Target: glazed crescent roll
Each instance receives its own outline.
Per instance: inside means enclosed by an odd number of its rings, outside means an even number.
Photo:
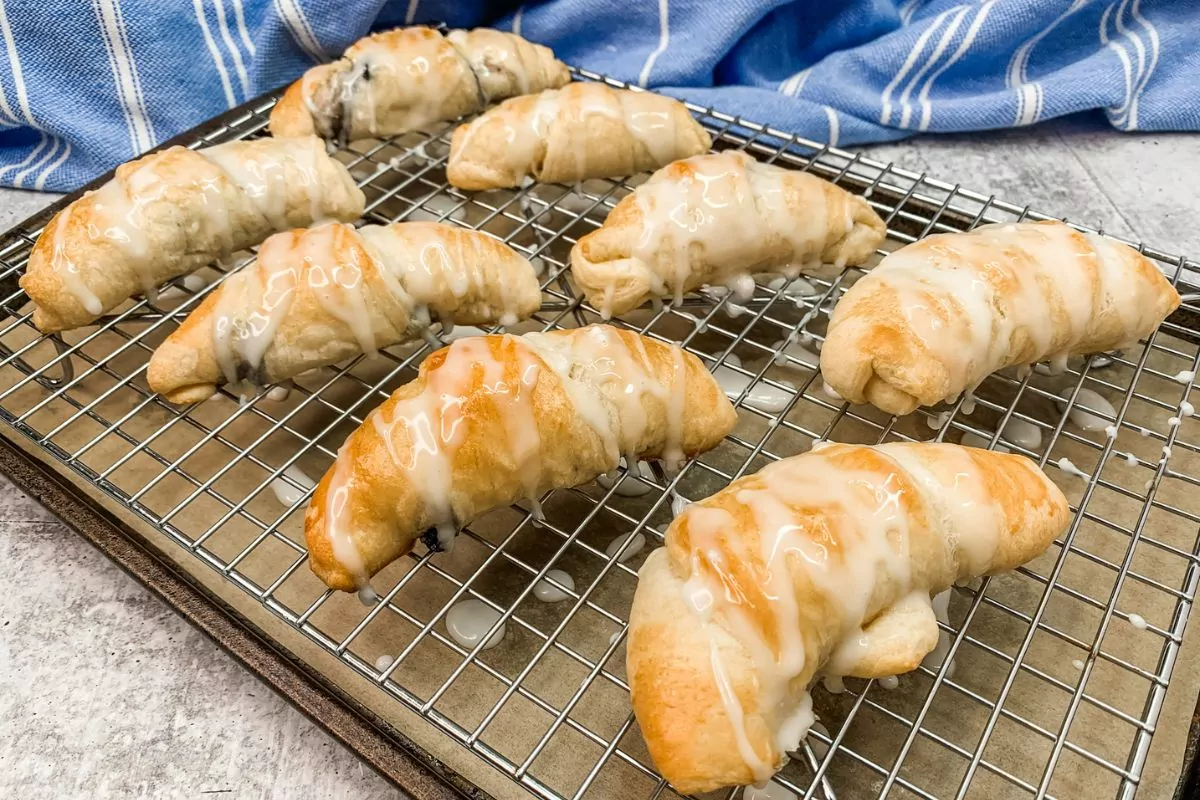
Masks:
[[[808,686],[819,675],[879,678],[913,670],[938,643],[938,626],[929,599],[952,583],[1017,567],[1041,554],[1069,524],[1069,506],[1059,489],[1027,458],[947,444],[892,443],[874,447],[834,444],[769,465],[707,499],[688,506],[666,531],[666,546],[649,555],[642,568],[630,615],[627,666],[634,711],[651,755],[662,775],[681,793],[697,794],[721,787],[765,781],[779,770],[815,721]]]
[[[349,591],[365,587],[372,575],[407,552],[418,538],[433,528],[438,536],[425,541],[448,549],[458,528],[482,513],[526,498],[535,504],[546,490],[579,485],[615,468],[623,454],[631,465],[638,459],[661,458],[671,466],[715,446],[733,428],[737,413],[699,359],[671,345],[607,326],[520,335],[496,335],[460,339],[423,361],[417,379],[393,393],[344,443],[335,462],[318,485],[305,514],[305,533],[313,572],[331,588]]]
[[[35,245],[20,284],[35,304],[34,323],[42,332],[55,332],[87,325],[139,292],[151,298],[159,285],[258,243],[274,232],[327,219],[354,220],[363,214],[365,199],[344,166],[328,156],[322,141],[313,137],[232,142],[194,151],[178,145],[119,166],[112,180],[60,210],[47,225]]]
[[[680,303],[684,294],[706,285],[735,285],[761,273],[772,272],[795,278],[801,273],[830,277],[869,258],[886,236],[886,226],[865,200],[813,175],[760,163],[740,150],[685,158],[660,170],[618,203],[601,227],[582,237],[571,251],[572,274],[591,304],[606,318],[630,311],[652,297],[673,297]]]
[[[529,42],[514,34],[489,29],[453,30],[443,36],[438,30],[418,26],[374,33],[352,44],[338,60],[311,68],[285,92],[270,114],[270,131],[276,136],[316,134],[326,139],[343,141],[395,135],[420,128],[430,123],[474,113],[499,100],[564,85],[570,80],[569,70],[548,48]]]
[[[1007,366],[1049,360],[1062,370],[1069,355],[1094,353],[1131,346],[1154,330],[1180,303],[1179,295],[1153,263],[1133,249],[1103,236],[1078,232],[1061,222],[987,224],[968,232],[930,236],[894,252],[846,292],[834,308],[820,359],[825,382],[851,403],[870,403],[891,414],[905,414],[974,389],[988,374]]]
[[[174,403],[198,402],[212,395],[219,384],[247,380],[260,386],[275,383],[313,369],[419,337],[436,319],[447,330],[456,322],[472,325],[493,324],[511,325],[529,316],[540,307],[541,293],[533,266],[517,252],[485,234],[430,221],[361,227],[337,223],[277,234],[263,243],[256,261],[224,281],[156,350],[148,366],[148,385]]]
[[[458,128],[453,135],[446,176],[452,185],[472,191],[520,186],[525,180],[568,183],[594,178],[622,177],[659,168],[673,161],[708,151],[712,138],[679,101],[658,94],[615,89],[602,84],[575,82],[561,89],[510,99]]]

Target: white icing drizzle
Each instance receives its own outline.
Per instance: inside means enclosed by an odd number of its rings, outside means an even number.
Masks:
[[[1153,329],[1156,304],[1136,295],[1145,289],[1126,263],[1124,251],[1108,239],[1088,234],[1085,242],[1068,226],[1021,223],[985,225],[966,233],[932,236],[891,254],[854,287],[858,292],[877,283],[888,286],[915,334],[946,368],[951,393],[975,385],[990,373],[1011,364],[1010,358],[1049,359],[1051,375],[1065,370],[1067,355],[1086,345],[1098,308],[1112,309],[1124,330],[1134,332]],[[1015,336],[1027,338],[1030,346],[1023,354],[1009,352]],[[991,281],[1003,281],[1012,291],[996,292]],[[1093,278],[1099,281],[1098,291],[1093,290]]]
[[[275,402],[281,402],[287,400],[290,396],[294,384],[290,380],[281,383],[270,388],[266,396],[268,400]]]
[[[795,800],[798,796],[793,792],[775,781],[769,780],[760,787],[753,785],[745,786],[742,791],[742,800]]]
[[[270,229],[280,231],[290,228],[288,213],[288,176],[283,160],[266,151],[247,150],[240,142],[230,142],[197,151],[226,173],[230,179],[245,195],[264,218]],[[306,184],[310,189],[319,194],[321,186],[314,168],[305,168],[298,159],[296,164]],[[318,197],[312,205],[318,212],[322,206]],[[311,158],[315,156],[314,148],[303,148]]]
[[[683,464],[683,420],[687,396],[686,377],[687,372],[682,350],[676,345],[671,346],[673,372],[669,385],[663,385],[654,372],[647,368],[651,362],[641,338],[633,336],[633,348],[628,347],[616,329],[602,325],[591,325],[569,338],[565,353],[552,339],[541,334],[527,334],[522,338],[531,343],[564,380],[579,410],[604,441],[614,468],[620,455],[625,455],[627,464],[636,464],[650,421],[644,404],[647,396],[666,404],[667,416],[662,459],[668,469],[676,469]],[[617,413],[615,428],[606,404],[601,403],[597,389],[611,385],[611,389],[603,393]],[[585,366],[586,378],[583,382],[569,378],[572,366]]]
[[[351,470],[351,459],[345,452],[348,443],[343,443],[338,452],[330,484],[326,489],[324,512],[326,536],[330,542],[332,553],[337,563],[350,574],[360,589],[367,588],[369,580],[361,554],[350,531],[346,529],[347,504],[349,500],[352,477]]]
[[[1075,659],[1071,661],[1072,667],[1078,671],[1082,671],[1085,665],[1083,661],[1079,659]]]
[[[446,629],[451,638],[462,647],[469,650],[474,648],[500,618],[501,613],[475,597],[458,602],[447,611],[445,618]],[[482,650],[492,649],[502,641],[506,632],[506,623],[501,623],[483,645]]]
[[[541,374],[547,366],[558,376],[576,411],[600,438],[613,469],[623,451],[629,454],[627,463],[638,464],[638,454],[658,443],[647,438],[649,419],[644,403],[646,394],[667,405],[666,431],[663,436],[663,457],[669,463],[682,462],[683,401],[686,397],[686,365],[679,347],[671,347],[674,368],[670,386],[663,386],[644,365],[651,363],[640,337],[633,336],[637,357],[616,330],[603,326],[591,326],[562,337],[535,333],[520,337],[508,335],[462,338],[443,350],[441,363],[423,373],[426,382],[420,394],[389,402],[369,414],[360,431],[372,428],[423,501],[424,513],[420,524],[437,529],[439,546],[448,551],[461,520],[455,512],[454,458],[470,427],[462,409],[469,398],[487,397],[504,430],[504,441],[488,442],[505,469],[519,476],[522,490],[538,514],[536,501],[542,490],[541,437],[533,404],[533,393]],[[327,525],[337,559],[354,574],[362,576],[362,564],[340,517],[351,478],[350,458],[340,453],[325,496]],[[625,552],[630,558],[645,540]],[[410,446],[397,447],[401,438]]]
[[[923,666],[935,672],[939,671],[946,660],[951,646],[950,635],[939,626],[938,633],[938,642],[933,651],[926,655],[922,661]],[[950,590],[948,589],[935,595],[932,599],[932,607],[937,621],[943,625],[950,626],[949,613]],[[955,665],[952,660],[947,666],[946,676],[953,676]]]
[[[270,487],[278,501],[286,507],[290,507],[296,504],[316,486],[315,482],[297,466],[291,465],[283,470],[281,477],[277,477],[270,482]],[[284,478],[290,479],[292,483],[287,482]]]
[[[472,308],[494,316],[517,315],[520,299],[505,279],[489,284],[487,272],[490,262],[475,235],[445,235],[441,226],[425,223],[365,227],[358,231],[342,223],[329,223],[296,233],[284,233],[269,238],[262,244],[256,264],[229,277],[221,290],[213,318],[214,348],[227,383],[235,383],[243,365],[253,380],[262,377],[263,360],[300,287],[307,291],[327,314],[345,324],[362,352],[372,356],[379,346],[374,321],[381,315],[411,336],[426,330],[433,321],[428,306],[452,306],[470,295]],[[387,292],[388,303],[374,293],[379,289],[366,282],[370,265]],[[447,313],[441,324],[452,329],[453,324]],[[481,305],[494,295],[495,308]]]
[[[1180,416],[1186,418],[1191,417],[1195,415],[1195,406],[1190,402],[1185,400],[1180,403]]]
[[[613,476],[609,474],[599,475],[596,480],[598,484],[605,490],[611,489],[615,483],[617,487],[614,493],[620,496],[633,497],[643,496],[653,491],[653,487],[636,477],[636,469],[629,474]]]
[[[564,587],[572,593],[575,589],[575,584],[571,575],[560,569],[552,569],[547,571],[545,577],[537,581],[533,590],[534,595],[540,602],[552,603],[564,600],[572,596],[560,586]]]
[[[673,517],[678,517],[690,505],[692,501],[677,492],[672,492],[670,503],[671,512]]]
[[[631,249],[631,265],[643,273],[654,296],[673,297],[678,305],[684,293],[704,282],[726,284],[744,303],[754,292],[753,274],[772,271],[784,273],[781,282],[794,277],[819,259],[828,239],[826,201],[807,204],[803,213],[797,213],[787,204],[787,181],[800,181],[791,171],[760,163],[740,150],[692,157],[677,163],[670,172],[658,172],[633,193],[642,217],[641,234]],[[696,250],[702,251],[710,274],[693,274]],[[744,238],[730,233],[737,230],[755,232],[752,246]],[[813,290],[810,284],[796,285],[797,295]],[[686,165],[687,171],[680,177],[680,165]]]
[[[941,430],[947,423],[952,415],[950,411],[944,411],[934,415],[927,416],[925,420],[928,427],[933,430]]]
[[[775,342],[772,347],[776,352],[773,362],[778,366],[814,370],[819,367],[819,356],[810,350],[801,342],[795,341],[794,334],[786,339]]]
[[[822,381],[821,389],[823,394],[832,401],[842,403],[840,402],[845,402],[844,398],[830,385],[826,382]]]
[[[1189,384],[1195,379],[1196,371],[1181,371],[1175,375],[1173,379],[1182,384]]]
[[[865,636],[863,626],[882,616],[876,587],[890,584],[902,602],[932,604],[939,617],[945,617],[948,592],[934,599],[911,583],[908,516],[899,499],[906,490],[897,473],[902,471],[924,491],[948,499],[942,511],[951,527],[969,534],[957,539],[954,559],[963,575],[985,572],[997,545],[996,512],[971,459],[964,454],[955,466],[958,477],[953,494],[902,446],[883,445],[874,450],[892,461],[893,471],[835,469],[824,455],[797,457],[770,464],[734,494],[731,500],[753,516],[757,542],[752,544],[755,581],[766,603],[754,601],[752,614],[740,599],[748,587],[729,570],[724,539],[734,522],[727,508],[709,503],[692,504],[672,525],[686,531],[691,575],[682,584],[683,601],[709,633],[713,675],[741,757],[759,782],[771,776],[770,758],[753,747],[746,725],[745,711],[727,677],[718,645],[724,632],[737,641],[754,664],[758,697],[754,711],[776,735],[776,748],[785,753],[795,748],[814,721],[810,697],[803,687],[818,667],[804,637],[805,615],[796,598],[797,582],[816,591],[840,618],[842,642]],[[820,510],[830,526],[818,535],[801,524],[797,510]],[[824,541],[830,535],[841,541],[846,557],[832,556]],[[840,690],[839,671],[835,669],[826,675],[829,690]],[[771,621],[762,623],[764,609]]]
[[[363,265],[358,263],[357,251],[351,248],[352,258],[344,261],[334,244],[339,225],[325,225],[302,233],[297,240],[290,232],[270,237],[261,246],[256,264],[231,276],[222,287],[212,316],[214,349],[226,381],[232,384],[240,380],[239,368],[247,367],[251,376],[259,377],[266,352],[273,342],[275,334],[291,306],[299,282],[305,279],[326,312],[347,324],[366,353],[375,351],[375,340],[361,290]]]
[[[510,353],[508,362],[494,355],[491,337],[459,339],[446,349],[444,361],[435,369],[425,371],[426,385],[420,394],[375,410],[367,418],[389,451],[395,464],[413,477],[411,483],[420,493],[425,505],[426,524],[437,529],[440,544],[445,547],[452,539],[459,523],[453,511],[453,482],[454,456],[468,432],[462,409],[465,397],[478,392],[490,398],[505,429],[506,442],[494,445],[506,448],[512,469],[519,476],[525,497],[536,504],[542,471],[541,440],[531,398],[543,366],[529,348],[505,335],[500,346]],[[402,453],[395,448],[398,429],[406,431],[406,438],[413,445]]]
[[[541,91],[528,114],[485,114],[467,124],[457,152],[469,152],[471,140],[494,119],[502,120],[504,129],[500,137],[509,143],[508,163],[526,165],[537,172],[532,177],[540,180],[543,161],[537,155],[551,142],[553,129],[565,120],[577,125],[594,116],[620,120],[657,166],[668,164],[676,155],[675,115],[680,113],[671,100],[654,94],[616,90],[597,83],[574,83],[563,89]],[[556,180],[575,182],[607,176],[596,174],[596,167],[589,164],[585,146],[558,152]],[[562,162],[571,159],[569,168]]]
[[[1148,626],[1147,621],[1140,615],[1135,613],[1127,614],[1130,625],[1139,630],[1146,630]]]
[[[792,391],[769,384],[762,380],[754,380],[753,376],[743,374],[734,368],[741,366],[741,362],[734,354],[730,354],[713,372],[714,377],[730,401],[737,401],[745,390],[746,394],[742,402],[746,405],[768,413],[779,413],[786,407],[794,395],[795,387],[787,381],[776,381],[782,385],[790,387]]]
[[[1039,426],[1013,415],[1007,422],[1001,434],[1002,438],[1015,445],[1030,450],[1037,450],[1042,442],[1042,433]]]
[[[1059,469],[1068,474],[1085,480],[1089,478],[1089,475],[1081,470],[1067,457],[1061,457],[1056,464]]]
[[[640,532],[632,532],[624,536],[620,536],[612,540],[605,549],[606,556],[610,559],[616,557],[619,562],[624,563],[635,557],[645,548],[646,542],[645,536]],[[617,556],[618,551],[626,542],[630,542],[625,550]]]
[[[1068,416],[1071,422],[1086,431],[1098,431],[1112,425],[1116,417],[1116,409],[1102,396],[1089,388],[1080,388]],[[1063,390],[1056,402],[1061,411],[1066,408],[1074,389],[1074,387]]]
[[[211,253],[214,260],[233,251],[235,245],[253,242],[235,242],[235,231],[245,237],[245,223],[232,220],[230,211],[229,184],[263,217],[266,229],[283,230],[291,226],[321,220],[325,211],[325,185],[321,178],[321,161],[328,159],[316,140],[277,148],[236,141],[196,151],[214,167],[214,173],[189,180],[174,173],[159,174],[158,167],[164,156],[149,156],[117,179],[111,180],[91,195],[96,223],[86,232],[89,240],[106,239],[120,248],[147,298],[154,301],[158,283],[173,275],[161,275],[149,230],[162,222],[147,218],[147,207],[167,201],[167,189],[175,185],[199,192],[200,202],[186,201],[189,218],[173,224],[193,226],[195,233],[188,239],[200,242],[202,248],[211,247],[206,242],[215,241],[219,251]],[[65,285],[91,315],[100,315],[104,306],[81,278],[79,266],[62,250],[64,226],[70,216],[69,209],[59,216],[53,262]],[[295,213],[289,218],[289,198],[306,197],[308,201],[307,215]],[[298,181],[304,191],[289,186],[289,181]]]
[[[357,596],[361,604],[369,607],[378,604],[382,598],[374,588],[367,584],[358,590]]]
[[[384,673],[393,661],[393,657],[384,653],[376,659],[374,663],[375,668],[378,673]]]
[[[890,691],[897,689],[899,685],[899,678],[896,676],[886,676],[881,678],[877,681],[881,688]]]
[[[103,305],[97,295],[88,288],[79,267],[71,258],[67,250],[66,241],[72,206],[68,206],[58,214],[53,234],[52,266],[62,279],[64,287],[75,297],[88,313],[97,316],[104,312]],[[92,234],[89,229],[89,239]]]

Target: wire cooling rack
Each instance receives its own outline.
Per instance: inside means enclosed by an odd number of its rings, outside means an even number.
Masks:
[[[833,282],[763,283],[748,303],[705,293],[679,306],[636,311],[616,323],[681,345],[705,359],[735,399],[740,423],[723,444],[668,480],[660,471],[543,496],[544,522],[519,506],[489,514],[465,529],[453,554],[415,553],[375,577],[376,598],[331,593],[308,574],[301,523],[311,483],[327,469],[344,437],[395,388],[412,378],[429,345],[400,348],[298,378],[289,394],[240,398],[227,392],[194,407],[175,408],[147,390],[144,367],[152,350],[227,272],[249,259],[212,268],[149,300],[132,301],[92,327],[57,337],[40,337],[16,281],[40,228],[12,230],[0,250],[6,319],[0,330],[0,416],[42,453],[170,537],[173,542],[377,687],[378,699],[401,703],[534,795],[555,800],[585,796],[652,798],[672,793],[653,769],[631,713],[624,670],[625,631],[637,568],[669,520],[674,497],[699,498],[771,461],[805,451],[815,439],[861,442],[944,439],[1018,451],[1038,461],[1067,492],[1075,514],[1069,531],[1045,555],[1019,571],[952,590],[937,657],[897,681],[857,681],[813,690],[821,723],[774,783],[770,796],[837,797],[1131,797],[1138,787],[1197,586],[1200,463],[1189,399],[1200,357],[1193,331],[1176,316],[1133,350],[1073,362],[1062,376],[995,374],[970,398],[900,418],[848,405],[823,390],[816,362],[830,308],[861,273],[853,269]],[[570,286],[567,253],[639,179],[466,194],[447,185],[443,172],[453,123],[423,133],[343,147],[338,153],[368,197],[365,222],[434,219],[491,233],[527,255],[542,271],[543,309],[519,331],[579,326],[600,319]],[[741,148],[766,161],[815,173],[867,198],[889,225],[888,251],[931,233],[968,229],[982,222],[1046,218],[1023,207],[692,105],[720,148]],[[461,646],[446,630],[446,612],[466,598],[494,611],[498,645]],[[249,104],[187,142],[193,148],[264,134],[274,96]],[[1176,282],[1194,263],[1135,243]],[[542,603],[549,586],[563,599]]]

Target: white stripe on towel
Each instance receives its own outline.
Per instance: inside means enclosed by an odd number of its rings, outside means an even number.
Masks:
[[[71,143],[66,141],[66,146],[62,154],[51,164],[46,169],[37,179],[33,185],[33,189],[39,191],[43,191],[47,179],[69,156],[71,152]]]
[[[245,20],[244,11],[242,0],[232,0],[240,36],[245,46],[248,53],[252,56],[256,55],[256,47],[249,35]]]
[[[240,50],[234,40],[226,19],[224,0],[214,0],[215,9],[223,40],[232,57],[242,90],[243,99],[249,99],[250,93],[248,76],[242,59]]]
[[[202,0],[193,0],[194,13],[203,35],[204,41],[218,73],[225,96],[228,109],[237,105],[237,101],[223,57],[210,31],[206,17],[206,13]]]
[[[952,42],[958,28],[969,12],[970,8],[962,8],[952,20],[948,28],[943,33],[931,55],[919,70],[913,74],[898,98],[898,102],[902,108],[899,126],[906,129],[909,125],[912,114],[912,108],[909,103],[909,98],[927,72],[932,69]]]
[[[881,107],[880,124],[885,125],[890,124],[892,110],[891,95],[913,66],[923,51],[928,41],[940,26],[943,20],[953,11],[960,7],[956,6],[939,14],[925,31],[923,31],[914,44],[908,56],[892,80],[885,88],[881,96]]]
[[[643,88],[647,86],[654,65],[657,59],[667,48],[669,44],[669,0],[659,0],[659,10],[660,38],[658,46],[649,55],[639,75],[638,84]]]
[[[123,41],[116,0],[93,0],[93,5],[109,57],[118,102],[123,109],[130,135],[131,155],[138,155],[154,146],[154,137],[139,92],[135,66],[130,53]]]
[[[24,188],[24,182],[27,177],[35,171],[42,167],[44,163],[48,164],[54,157],[58,150],[60,144],[63,140],[56,136],[49,134],[52,145],[51,149],[31,164],[14,175],[12,182],[13,188]]]
[[[317,63],[321,63],[327,60],[326,55],[296,0],[274,0],[274,4],[285,24],[288,28],[294,39],[306,53],[310,57]]]
[[[30,108],[22,69],[19,57],[3,0],[0,0],[0,31],[2,31],[11,68],[11,73],[17,97],[18,105],[26,120],[30,125],[37,126]],[[3,107],[6,113],[16,119],[5,102]]]
[[[977,14],[965,34],[959,46],[949,59],[936,70],[930,74],[918,96],[918,101],[921,107],[921,117],[918,124],[918,128],[923,131],[928,130],[931,120],[932,107],[929,98],[931,88],[933,84],[947,69],[960,60],[974,42],[989,12],[997,0],[986,0],[981,5]]]

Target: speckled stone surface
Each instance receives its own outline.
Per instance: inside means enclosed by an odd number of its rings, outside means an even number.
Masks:
[[[0,478],[0,636],[0,797],[167,797],[211,795],[219,797],[395,797],[397,792],[82,540]],[[1200,229],[1193,221],[1200,204],[1200,188],[1193,179],[1200,167],[1200,135],[1121,135],[1089,121],[1070,120],[1016,131],[922,139],[866,149],[869,155],[976,190],[1156,244],[1166,250],[1200,257]],[[52,200],[52,196],[0,190],[0,228],[6,229]]]

